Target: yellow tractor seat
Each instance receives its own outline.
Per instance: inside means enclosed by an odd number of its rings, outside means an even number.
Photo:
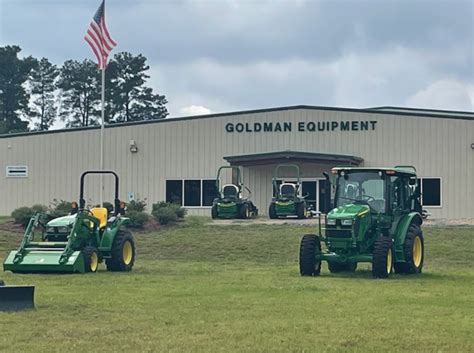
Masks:
[[[106,208],[102,208],[96,207],[98,208],[92,208],[90,211],[94,217],[98,219],[100,221],[99,228],[102,228],[106,226],[107,224],[107,219],[108,213]]]

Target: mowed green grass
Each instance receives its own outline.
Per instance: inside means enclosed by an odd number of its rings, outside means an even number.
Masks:
[[[367,264],[362,264],[355,275],[331,275],[324,265],[321,277],[301,278],[298,272],[298,252],[301,235],[313,231],[310,227],[292,225],[226,226],[204,225],[202,219],[190,218],[185,224],[150,234],[137,234],[138,260],[132,273],[108,273],[103,265],[99,274],[75,275],[26,275],[2,274],[7,283],[36,285],[36,310],[12,313],[0,313],[0,352],[60,352],[73,351],[96,352],[341,352],[473,352],[474,312],[474,227],[425,228],[426,256],[424,273],[419,276],[394,276],[387,280],[373,280]],[[19,243],[20,237],[0,233],[0,259]]]

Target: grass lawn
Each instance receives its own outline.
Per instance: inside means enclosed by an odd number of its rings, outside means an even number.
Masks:
[[[298,273],[298,252],[301,235],[312,231],[311,227],[293,225],[223,226],[206,226],[200,218],[190,218],[185,224],[155,233],[136,235],[138,254],[136,266],[132,273],[108,273],[103,265],[99,274],[77,275],[22,275],[7,273],[2,275],[8,284],[36,284],[36,310],[12,313],[0,313],[0,352],[66,352],[70,351],[133,352],[362,352],[474,352],[474,227],[425,228],[426,255],[424,273],[419,276],[394,276],[387,280],[373,280],[367,264],[361,264],[355,275],[331,275],[324,264],[321,277],[301,278]],[[18,246],[20,237],[0,233],[0,261],[8,250]]]

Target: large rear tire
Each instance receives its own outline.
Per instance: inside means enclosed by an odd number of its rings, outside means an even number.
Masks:
[[[303,202],[299,203],[298,203],[296,207],[297,207],[297,215],[298,219],[304,219],[306,216],[306,210],[305,203]]]
[[[372,273],[374,278],[388,278],[392,272],[393,266],[392,238],[380,236],[374,243],[373,259],[372,266]]]
[[[135,244],[134,239],[130,231],[126,230],[119,230],[116,235],[112,246],[111,253],[112,257],[106,260],[106,266],[109,271],[120,271],[122,272],[131,271],[134,265],[136,255],[135,248]]]
[[[357,268],[357,264],[356,262],[352,263],[347,263],[329,262],[328,260],[328,266],[329,270],[331,273],[348,272],[355,272]]]
[[[246,219],[250,218],[250,212],[249,205],[246,203],[244,203],[240,206],[239,211],[239,215],[241,219]]]
[[[97,272],[98,268],[99,260],[99,254],[97,248],[92,246],[87,246],[80,252],[82,252],[84,263],[85,272],[89,273],[93,273]]]
[[[276,212],[275,205],[276,204],[272,202],[269,207],[269,215],[270,219],[276,219],[278,218]]]
[[[404,243],[403,247],[405,262],[401,263],[394,263],[395,273],[408,274],[417,274],[422,272],[424,261],[424,241],[423,234],[419,225],[415,224],[411,224],[407,232]]]
[[[312,234],[307,234],[302,237],[300,247],[299,262],[300,272],[301,276],[316,276],[320,275],[321,267],[321,261],[316,261],[315,256],[321,252],[321,244],[319,236]]]
[[[217,207],[218,207],[217,205],[213,205],[211,209],[211,218],[213,219],[217,219],[218,217],[218,212]]]

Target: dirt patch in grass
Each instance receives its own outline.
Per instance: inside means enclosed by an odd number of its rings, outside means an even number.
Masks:
[[[15,224],[14,221],[6,221],[8,222],[1,223],[0,226],[0,231],[2,231],[10,233],[24,233],[24,229],[25,230],[23,226],[18,224]]]

